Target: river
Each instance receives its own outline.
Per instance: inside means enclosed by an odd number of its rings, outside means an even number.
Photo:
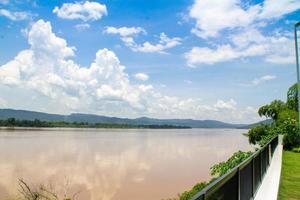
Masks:
[[[247,130],[231,129],[175,129],[169,130],[135,129],[66,129],[16,130],[0,130],[0,199],[6,199],[18,193],[18,179],[21,178],[32,187],[38,187],[41,183],[62,196],[66,193],[69,197],[76,193],[76,199],[81,200],[151,200],[174,197],[179,193],[191,188],[196,182],[210,180],[209,168],[214,164],[227,159],[233,153],[238,150],[249,150],[253,148],[248,144],[248,139],[243,134]]]

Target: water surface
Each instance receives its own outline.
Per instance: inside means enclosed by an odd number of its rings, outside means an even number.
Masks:
[[[246,130],[230,129],[191,129],[169,130],[158,130],[140,129],[136,130],[92,129],[45,129],[41,130],[0,130],[0,200],[5,199],[16,192],[18,188],[18,178],[22,178],[31,185],[36,187],[40,184],[47,185],[61,195],[66,194],[72,195],[79,192],[75,199],[86,200],[152,200],[173,197],[179,193],[191,188],[195,183],[210,179],[209,172],[210,166],[218,162],[225,160],[234,152],[238,150],[247,150],[251,149],[246,137],[242,135]]]

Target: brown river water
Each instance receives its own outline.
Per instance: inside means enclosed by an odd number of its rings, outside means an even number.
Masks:
[[[0,200],[5,200],[18,193],[18,179],[21,178],[32,187],[37,187],[42,184],[50,188],[61,196],[65,194],[71,196],[76,193],[76,199],[81,200],[153,200],[174,197],[179,193],[189,189],[196,183],[210,179],[209,168],[214,164],[227,159],[233,153],[238,150],[252,150],[246,137],[242,134],[247,130],[229,129],[181,129],[177,130],[121,129],[44,129],[40,130],[0,130]]]

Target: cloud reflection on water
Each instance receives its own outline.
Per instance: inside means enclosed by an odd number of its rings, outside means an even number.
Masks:
[[[130,199],[158,199],[175,196],[179,192],[186,190],[198,181],[209,179],[208,173],[210,165],[225,159],[235,151],[239,149],[246,150],[250,148],[245,137],[240,134],[242,130],[204,130],[194,129],[192,130],[99,130],[85,130],[81,132],[69,130],[59,131],[28,131],[0,132],[0,199],[16,192],[17,188],[17,179],[22,178],[29,183],[34,185],[43,184],[51,184],[60,195],[67,193],[72,194],[81,191],[76,199],[93,200]]]

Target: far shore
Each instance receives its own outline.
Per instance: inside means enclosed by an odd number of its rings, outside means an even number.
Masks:
[[[196,129],[194,128],[155,128],[106,128],[88,127],[20,127],[16,127],[0,126],[0,131],[12,131],[16,130],[31,131],[49,131],[54,130],[52,131],[59,130],[161,130],[159,129],[167,130],[186,129]],[[221,128],[217,128],[215,129],[219,129]],[[213,129],[211,128],[210,128],[208,129]]]

